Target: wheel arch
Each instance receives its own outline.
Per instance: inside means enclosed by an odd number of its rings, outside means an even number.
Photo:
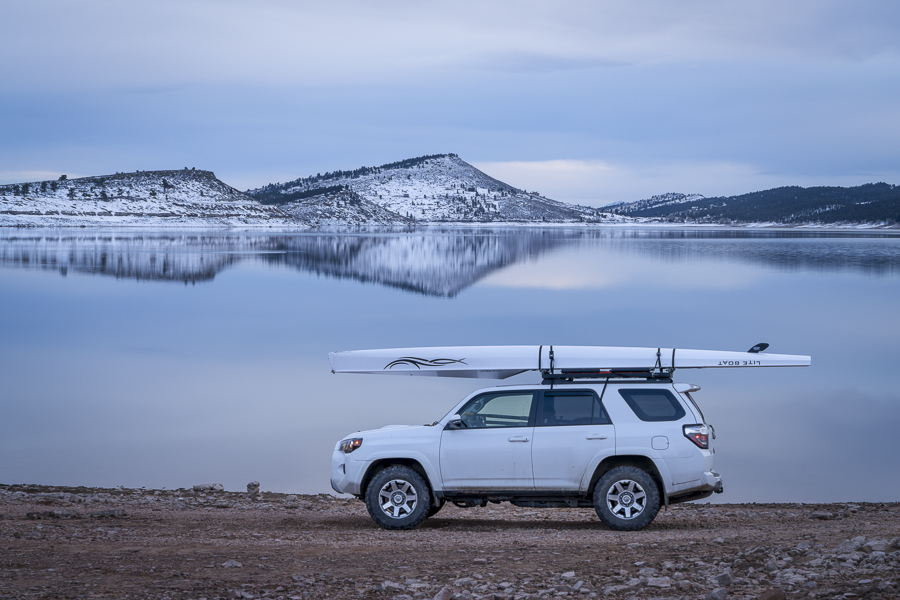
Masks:
[[[628,466],[638,468],[648,473],[658,488],[660,500],[665,500],[667,496],[663,478],[657,465],[651,458],[643,455],[617,455],[608,457],[599,464],[591,477],[587,491],[589,495],[593,495],[596,486],[601,477],[609,471],[617,467]]]
[[[372,462],[365,474],[361,482],[360,489],[360,497],[365,498],[369,483],[379,472],[391,466],[399,465],[409,468],[421,476],[429,487],[433,503],[439,501],[434,485],[427,471],[418,459],[410,458],[382,458]]]

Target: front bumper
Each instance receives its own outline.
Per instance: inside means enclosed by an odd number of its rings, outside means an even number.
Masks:
[[[332,475],[330,481],[331,487],[337,492],[343,494],[349,494],[358,496],[361,492],[361,485],[363,476],[370,461],[365,461],[355,460],[348,455],[338,450],[334,450],[332,458]]]

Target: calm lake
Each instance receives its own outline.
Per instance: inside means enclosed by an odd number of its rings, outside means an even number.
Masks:
[[[330,374],[328,351],[387,347],[522,344],[652,346],[745,351],[757,342],[769,342],[771,352],[812,355],[811,368],[679,371],[675,380],[701,385],[695,397],[717,432],[717,468],[726,483],[722,502],[898,501],[900,492],[897,450],[900,433],[900,235],[753,229],[556,228],[445,229],[355,234],[194,231],[0,230],[0,483],[179,488],[216,481],[235,491],[258,479],[263,490],[302,493],[329,492],[330,456],[335,441],[352,432],[392,424],[433,422],[485,381]],[[537,382],[540,376],[524,374],[507,382]]]

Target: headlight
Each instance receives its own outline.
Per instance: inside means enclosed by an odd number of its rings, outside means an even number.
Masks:
[[[339,449],[342,453],[348,454],[359,448],[363,442],[363,438],[353,438],[351,439],[347,439],[340,442]]]

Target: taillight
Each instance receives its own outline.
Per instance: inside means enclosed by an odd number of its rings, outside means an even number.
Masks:
[[[683,428],[684,436],[691,441],[697,446],[702,449],[709,449],[709,428],[705,425],[685,425]]]

